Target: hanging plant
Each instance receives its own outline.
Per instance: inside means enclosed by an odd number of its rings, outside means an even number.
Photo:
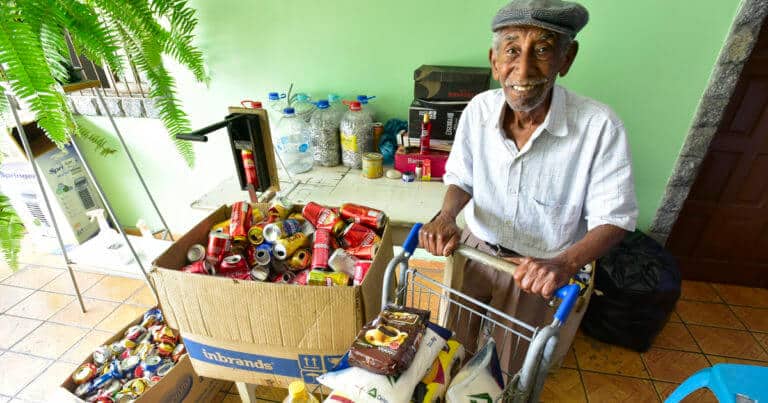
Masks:
[[[92,143],[100,153],[106,155],[114,152],[102,137],[77,124],[66,100],[62,85],[68,81],[69,51],[67,45],[67,34],[78,53],[97,63],[107,66],[114,74],[121,75],[129,59],[145,77],[150,85],[149,95],[155,102],[159,115],[178,151],[190,167],[194,165],[193,149],[189,142],[175,140],[175,134],[191,131],[189,119],[182,109],[175,92],[175,81],[163,61],[163,56],[168,56],[187,68],[194,74],[196,80],[207,84],[209,80],[201,52],[192,43],[197,20],[195,9],[189,7],[186,0],[2,0],[0,4],[0,84],[25,103],[34,114],[38,125],[52,141],[61,146],[74,136],[78,136]],[[9,257],[7,248],[18,244],[5,242],[5,230],[12,232],[19,226],[0,228],[0,249]],[[0,99],[0,114],[8,111],[10,105],[3,95]]]

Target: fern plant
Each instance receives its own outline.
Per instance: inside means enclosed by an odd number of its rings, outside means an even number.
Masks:
[[[199,82],[208,83],[209,79],[205,68],[202,54],[192,43],[197,20],[196,12],[183,0],[2,0],[0,4],[0,85],[27,104],[36,117],[37,124],[53,142],[61,146],[72,136],[78,136],[94,144],[97,150],[104,156],[114,152],[103,138],[78,125],[66,101],[62,86],[69,76],[66,66],[69,62],[66,34],[70,38],[77,52],[96,62],[107,66],[117,75],[126,69],[126,57],[145,75],[150,85],[149,95],[156,103],[160,117],[177,149],[189,166],[194,166],[194,155],[192,147],[188,142],[176,140],[175,134],[190,131],[190,123],[175,93],[175,80],[169,72],[163,59],[164,54],[190,70]],[[6,248],[18,247],[18,243],[4,241],[6,232],[14,235],[19,226],[3,220],[4,215],[0,215],[0,247],[5,253],[6,258],[16,256]],[[9,104],[3,95],[0,99],[0,114],[8,111]],[[0,205],[0,213],[12,211],[7,203]]]

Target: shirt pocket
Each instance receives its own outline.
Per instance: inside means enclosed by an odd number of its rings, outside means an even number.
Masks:
[[[578,207],[567,203],[566,199],[556,193],[541,197],[537,194],[523,201],[523,206],[519,220],[521,228],[517,231],[519,241],[542,252],[543,256],[537,257],[549,257],[563,250],[573,243],[575,232],[578,226],[579,212]]]

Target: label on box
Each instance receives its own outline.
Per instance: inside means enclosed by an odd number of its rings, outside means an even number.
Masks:
[[[247,353],[204,344],[195,341],[186,336],[184,340],[190,358],[210,364],[241,370],[294,378],[302,378],[306,383],[317,384],[315,378],[333,368],[342,356],[338,355],[322,355],[298,354],[297,359]]]

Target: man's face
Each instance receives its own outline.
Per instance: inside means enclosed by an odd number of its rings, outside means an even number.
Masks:
[[[491,62],[494,79],[498,80],[503,89],[507,103],[513,111],[528,112],[543,104],[554,84],[558,74],[565,75],[574,59],[576,52],[575,42],[568,49],[564,49],[563,44],[558,43],[560,36],[553,32],[538,27],[520,26],[503,28],[500,32],[500,40],[496,49],[491,49],[489,57]]]

